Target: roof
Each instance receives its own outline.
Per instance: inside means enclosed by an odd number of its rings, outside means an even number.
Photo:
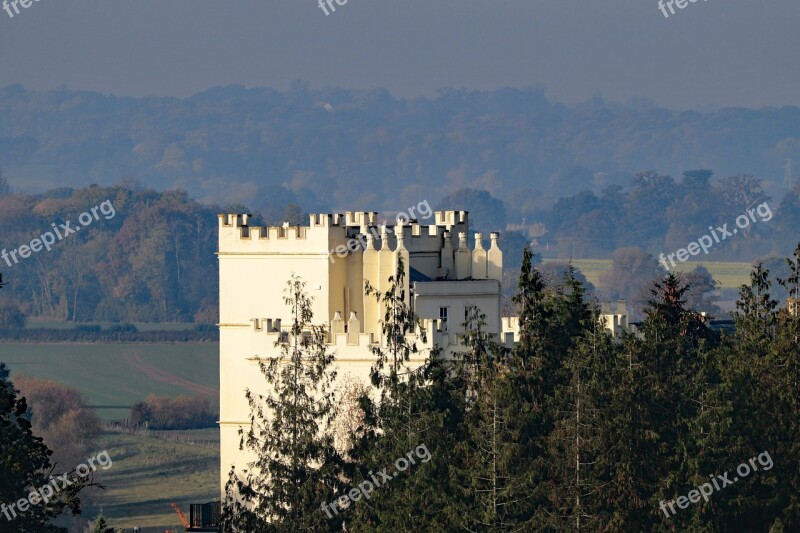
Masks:
[[[411,267],[410,272],[410,281],[411,283],[415,282],[419,282],[432,281],[432,279],[426,275],[422,273],[413,267]]]

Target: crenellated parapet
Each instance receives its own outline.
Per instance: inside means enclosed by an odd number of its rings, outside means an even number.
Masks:
[[[501,328],[502,334],[507,344],[510,339],[511,344],[519,342],[520,329],[519,324],[519,317],[516,316],[512,317],[501,317]]]
[[[279,319],[251,318],[251,327],[244,329],[238,328],[228,334],[246,335],[249,341],[249,351],[241,355],[249,357],[266,358],[278,356],[281,344],[292,344],[291,327]],[[371,361],[375,358],[374,350],[382,345],[382,334],[351,332],[342,331],[341,316],[336,316],[327,329],[326,347],[337,354],[339,359]],[[442,349],[445,353],[465,350],[462,342],[463,334],[449,331],[446,322],[436,319],[422,319],[413,334],[407,334],[406,339],[409,344],[415,343],[419,354],[413,359],[424,360],[434,348]],[[310,335],[311,331],[305,331],[302,335]],[[505,335],[500,339],[505,342]]]
[[[402,238],[410,252],[438,251],[441,247],[445,232],[455,236],[460,232],[468,232],[468,213],[464,211],[438,211],[434,213],[435,223],[430,225],[420,224],[415,220],[395,225],[388,224],[378,225],[379,213],[375,211],[348,211],[344,213],[322,213],[309,215],[309,226],[294,226],[287,224],[273,227],[249,226],[250,214],[218,214],[219,222],[220,252],[237,250],[242,247],[268,252],[273,251],[291,241],[304,241],[311,249],[324,242],[328,247],[346,244],[355,237],[360,242],[365,243],[363,236],[372,232],[376,237],[376,248],[380,249],[385,246],[393,250],[397,247],[397,238]],[[383,239],[379,236],[383,230],[378,228],[385,228],[388,238]],[[243,246],[236,246],[237,241],[241,242]],[[253,247],[248,243],[259,243]]]

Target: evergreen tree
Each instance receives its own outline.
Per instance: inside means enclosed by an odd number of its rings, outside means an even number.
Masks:
[[[499,344],[495,336],[485,332],[485,316],[474,305],[468,310],[464,339],[465,352],[456,355],[456,368],[462,377],[463,393],[467,401],[465,406],[463,440],[456,445],[457,460],[453,467],[459,484],[460,525],[466,531],[506,531],[516,529],[530,517],[528,504],[529,496],[535,487],[529,484],[529,468],[532,458],[526,452],[530,441],[518,415],[526,406],[512,376],[516,368],[510,364],[509,350]]]
[[[102,513],[96,517],[94,522],[94,526],[91,533],[114,533],[114,529],[108,526],[108,525]]]
[[[619,368],[621,361],[617,354],[619,349],[602,324],[598,308],[584,302],[584,289],[576,278],[574,268],[570,266],[556,290],[556,317],[566,335],[561,338],[562,350],[566,354],[563,363],[564,381],[557,384],[549,408],[555,418],[553,428],[547,438],[548,469],[553,483],[549,496],[546,526],[555,530],[601,530],[613,524],[614,496],[613,473],[617,464],[612,458],[620,436],[615,430],[619,420],[609,408],[615,401],[615,379],[620,376]]]
[[[95,484],[90,479],[82,479],[76,476],[74,471],[61,474],[49,460],[53,452],[32,432],[26,400],[18,396],[18,392],[8,378],[9,372],[4,364],[0,362],[0,505],[0,529],[22,533],[65,532],[66,529],[50,525],[51,521],[67,510],[75,514],[80,514],[80,491]],[[49,490],[53,493],[45,503],[39,498],[28,498],[33,491],[50,483],[58,475],[66,475],[72,483],[58,491]],[[31,503],[25,511],[12,506],[22,499],[28,499]],[[33,504],[34,499],[40,502]]]
[[[232,470],[226,488],[227,494],[223,516],[224,531],[240,531],[335,530],[341,528],[342,516],[324,511],[324,505],[333,500],[344,487],[343,478],[345,465],[335,450],[332,436],[327,430],[327,424],[333,415],[334,401],[331,386],[336,374],[330,367],[335,357],[326,351],[326,330],[313,324],[312,301],[305,291],[305,283],[294,275],[287,283],[284,302],[291,309],[292,323],[288,338],[275,341],[280,354],[259,363],[270,391],[264,395],[248,390],[246,395],[251,408],[251,428],[243,432],[240,446],[256,453],[258,458],[248,466],[243,480]]]
[[[436,351],[424,357],[417,343],[425,343],[427,338],[409,304],[405,275],[405,266],[401,258],[397,264],[396,275],[389,278],[389,287],[382,293],[368,284],[364,288],[367,295],[377,299],[385,313],[381,324],[385,346],[376,346],[373,350],[376,360],[371,370],[372,383],[378,390],[377,400],[365,397],[362,402],[368,415],[368,428],[353,451],[358,463],[352,486],[375,480],[378,472],[397,473],[392,480],[376,487],[370,498],[360,498],[346,525],[352,531],[396,530],[403,531],[443,528],[454,518],[452,510],[447,510],[447,488],[440,485],[448,477],[450,453],[454,445],[459,410],[451,407],[459,399],[451,394],[447,364]],[[404,471],[397,470],[397,462],[422,445],[430,452],[430,460],[423,464],[418,459]],[[424,360],[411,362],[415,354]]]
[[[689,288],[673,273],[654,285],[639,336],[629,335],[623,338],[623,373],[616,373],[615,400],[609,408],[611,415],[616,418],[613,430],[619,437],[613,452],[615,464],[612,476],[615,484],[610,488],[619,506],[613,516],[613,530],[625,530],[631,528],[654,528],[669,530],[686,528],[692,519],[692,511],[682,511],[675,515],[661,509],[662,502],[668,503],[691,487],[705,481],[701,476],[700,460],[704,453],[704,436],[694,420],[709,407],[708,391],[714,387],[713,360],[708,353],[715,338],[705,325],[702,316],[686,308],[685,295]]]

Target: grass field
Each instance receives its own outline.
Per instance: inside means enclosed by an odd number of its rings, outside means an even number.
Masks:
[[[162,533],[167,529],[173,532],[183,531],[178,517],[169,504],[174,501],[188,517],[189,504],[220,500],[219,453],[217,449],[200,447],[140,436],[106,432],[97,441],[98,450],[106,450],[114,463],[107,471],[100,470],[100,483],[107,487],[103,491],[94,489],[83,510],[84,517],[94,518],[101,510],[111,526],[123,528],[130,533],[134,525],[139,525],[145,533]],[[218,434],[218,430],[203,430],[202,437]]]
[[[44,317],[28,317],[26,325],[27,329],[50,329],[69,330],[73,329],[77,326],[92,325],[100,325],[104,330],[114,325],[118,325],[118,323],[106,322],[89,322],[76,324],[72,322],[59,321]],[[198,324],[192,323],[133,323],[139,331],[143,332],[150,331],[189,331],[196,328]]]
[[[7,362],[12,374],[48,379],[73,387],[82,393],[90,405],[96,406],[98,415],[106,420],[121,419],[128,416],[130,405],[150,394],[170,396],[203,394],[211,397],[214,407],[218,409],[219,364],[217,343],[172,344],[28,344],[0,343],[0,361]],[[183,531],[177,515],[169,505],[176,502],[188,516],[189,504],[219,500],[219,450],[155,438],[107,431],[97,441],[97,451],[107,450],[114,466],[100,473],[100,482],[107,487],[104,491],[94,490],[84,501],[83,516],[92,518],[102,511],[112,526],[125,528],[129,533],[136,524],[146,533],[162,533],[167,529],[173,532]],[[183,441],[188,437],[203,441],[219,441],[219,430],[214,429],[173,432]]]
[[[692,271],[696,266],[701,265],[708,269],[715,280],[720,284],[720,288],[736,289],[741,285],[749,282],[749,276],[752,264],[743,262],[687,262],[678,264],[676,270],[684,272]],[[595,286],[599,286],[599,278],[602,273],[608,271],[612,265],[612,260],[588,260],[576,259],[571,261],[586,277]],[[545,259],[544,262],[554,262],[554,259]]]
[[[130,406],[150,394],[167,396],[190,395],[205,395],[211,397],[214,408],[218,410],[219,380],[218,343],[154,344],[54,344],[0,343],[0,361],[6,362],[13,375],[22,375],[53,380],[75,388],[83,394],[89,404],[96,407],[99,416],[109,421],[128,417]]]

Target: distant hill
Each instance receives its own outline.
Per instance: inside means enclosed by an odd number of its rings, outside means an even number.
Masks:
[[[64,89],[38,93],[16,85],[0,89],[0,162],[13,188],[38,192],[57,186],[108,185],[128,176],[157,189],[183,187],[196,199],[221,203],[244,203],[263,211],[294,201],[310,211],[333,209],[400,209],[424,199],[434,203],[451,191],[466,186],[487,190],[508,203],[510,221],[550,208],[554,200],[589,188],[597,192],[609,184],[627,185],[632,174],[649,169],[676,176],[690,168],[712,168],[717,176],[749,173],[763,180],[767,194],[781,197],[786,159],[800,160],[800,109],[794,107],[753,109],[731,108],[712,112],[674,111],[639,102],[616,104],[597,99],[571,107],[547,100],[542,89],[505,89],[485,92],[445,89],[434,99],[399,100],[384,90],[362,91],[339,89],[311,90],[299,83],[283,93],[269,88],[217,87],[188,98],[128,98]]]

